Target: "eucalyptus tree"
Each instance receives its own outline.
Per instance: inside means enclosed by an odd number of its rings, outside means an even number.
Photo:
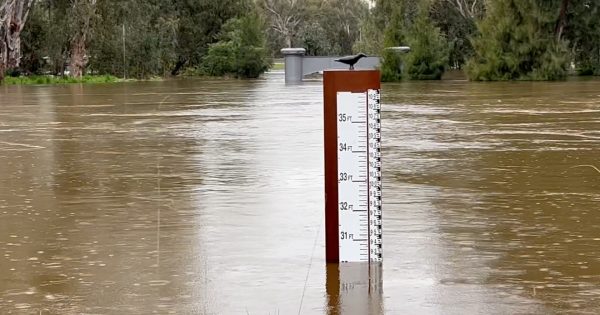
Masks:
[[[303,24],[309,16],[307,14],[307,10],[308,4],[306,0],[258,0],[257,2],[263,13],[266,16],[271,30],[277,34],[283,39],[285,47],[291,47],[295,44],[294,40],[300,32]]]
[[[361,33],[360,27],[362,21],[366,19],[368,15],[368,6],[366,2],[362,0],[328,0],[323,2],[320,12],[319,21],[327,38],[332,45],[330,54],[345,55],[353,53],[353,45],[360,39]]]
[[[94,27],[94,37],[90,47],[90,67],[95,73],[110,74],[126,77],[145,78],[158,75],[165,76],[172,70],[176,62],[177,34],[179,27],[179,17],[170,2],[158,0],[112,0],[110,1],[99,1],[97,9],[98,19]]]
[[[306,49],[306,55],[312,56],[332,54],[334,44],[327,35],[326,31],[321,22],[317,19],[305,22],[299,31],[298,36],[298,43],[301,47]],[[277,51],[282,47],[274,47]]]
[[[88,48],[93,32],[94,19],[96,18],[96,4],[97,0],[71,0],[70,4],[71,26],[71,33],[69,55],[69,60],[70,76],[77,77],[81,77],[84,73],[86,67],[88,63]]]
[[[26,61],[25,68],[26,72],[36,72],[45,64],[50,67],[52,72],[58,74],[64,74],[65,67],[68,63],[70,76],[79,77],[84,74],[89,60],[89,47],[92,40],[98,16],[96,10],[98,0],[36,0],[32,12],[30,22],[22,34],[27,41],[23,46]]]
[[[487,0],[436,0],[437,4],[443,4],[457,12],[463,19],[469,20],[474,22],[483,18],[485,12],[486,4]]]
[[[477,34],[477,23],[481,21],[485,15],[486,9],[486,0],[435,0],[431,8],[431,19],[446,37],[448,42],[449,56],[449,62],[452,67],[460,69],[469,57],[473,56],[473,48],[471,42],[471,38]]]
[[[33,4],[34,0],[4,0],[0,5],[0,82],[3,80],[6,70],[12,68],[18,67],[21,59],[21,33],[25,26],[29,12]]]

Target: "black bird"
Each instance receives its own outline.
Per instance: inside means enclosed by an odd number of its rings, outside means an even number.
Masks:
[[[354,70],[354,64],[356,64],[361,58],[366,57],[366,55],[362,53],[357,54],[359,55],[353,55],[347,56],[337,59],[334,60],[334,61],[342,63],[347,64],[350,66],[349,70]]]

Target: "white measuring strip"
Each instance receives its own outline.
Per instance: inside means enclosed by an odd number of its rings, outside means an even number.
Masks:
[[[381,261],[381,185],[380,104],[379,90],[370,90],[366,93],[337,92],[338,176],[338,207],[339,229],[339,262],[358,262]]]

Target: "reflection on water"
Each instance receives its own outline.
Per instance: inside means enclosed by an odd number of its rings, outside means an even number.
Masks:
[[[595,214],[600,200],[600,174],[586,164],[600,166],[600,95],[597,81],[530,83],[409,82],[383,85],[384,261],[381,269],[361,266],[334,266],[324,264],[322,125],[322,87],[317,81],[294,87],[284,85],[282,74],[271,74],[261,81],[202,81],[192,80],[104,85],[0,87],[0,314],[366,314],[597,314],[600,310],[600,218]]]
[[[349,315],[374,314],[372,315],[384,314],[384,309],[382,297],[383,286],[382,279],[382,265],[377,263],[372,264],[360,263],[355,263],[333,264],[329,263],[326,267],[326,282],[328,305],[328,315]]]

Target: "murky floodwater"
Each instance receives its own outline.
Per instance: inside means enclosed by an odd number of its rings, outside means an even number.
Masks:
[[[384,258],[381,288],[363,296],[359,288],[370,271],[324,265],[322,149],[322,82],[286,88],[281,74],[271,74],[263,81],[177,81],[99,85],[0,87],[0,314],[540,314],[598,314],[600,308],[600,173],[588,165],[600,166],[600,81],[545,83],[470,83],[462,81],[421,82],[384,85]]]

